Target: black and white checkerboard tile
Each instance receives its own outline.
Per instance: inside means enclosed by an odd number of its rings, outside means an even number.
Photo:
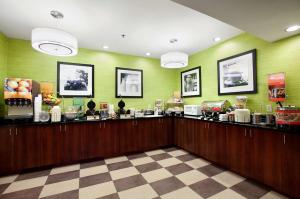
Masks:
[[[85,199],[93,198],[110,199],[149,199],[153,198],[172,199],[180,199],[184,198],[193,199],[209,198],[214,199],[222,198],[227,199],[253,198],[272,199],[280,199],[285,197],[263,186],[257,184],[240,176],[211,164],[205,160],[190,154],[178,148],[167,148],[138,154],[107,159],[100,161],[78,164],[55,168],[47,170],[4,177],[0,178],[0,199],[10,198],[19,199],[49,198],[70,199],[76,198]]]

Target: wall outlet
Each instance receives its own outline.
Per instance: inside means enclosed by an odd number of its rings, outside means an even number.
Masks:
[[[268,104],[267,106],[266,104],[266,111],[268,112],[272,112],[272,105]]]

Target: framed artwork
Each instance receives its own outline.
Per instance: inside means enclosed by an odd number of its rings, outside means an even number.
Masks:
[[[71,63],[63,62],[57,62],[57,89],[58,97],[94,97],[94,65],[86,64]]]
[[[181,72],[181,93],[182,97],[200,97],[201,95],[201,68],[200,66],[195,68]]]
[[[143,70],[124,68],[116,67],[116,98],[121,98],[119,97],[126,98],[143,98]]]
[[[249,51],[229,57],[224,59],[218,60],[217,64],[218,78],[218,95],[240,94],[244,94],[257,93],[257,85],[256,62],[256,49],[254,49]]]

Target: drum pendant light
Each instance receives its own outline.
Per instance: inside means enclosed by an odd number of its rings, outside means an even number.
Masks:
[[[73,56],[77,54],[78,50],[78,43],[76,38],[72,35],[64,31],[58,29],[52,28],[36,28],[32,30],[31,40],[33,48],[38,51],[49,55],[58,56]],[[63,14],[57,11],[51,11],[51,15],[56,19],[61,19],[63,18]]]
[[[36,28],[32,30],[32,37],[31,39],[32,43],[32,47],[36,50],[43,53],[56,56],[72,56],[76,55],[78,51],[77,48],[77,39],[73,36],[70,34],[63,31],[57,29],[47,28]]]
[[[188,64],[188,55],[186,53],[178,52],[168,52],[170,53],[163,54],[161,57],[161,66],[164,68],[182,68],[187,66]]]

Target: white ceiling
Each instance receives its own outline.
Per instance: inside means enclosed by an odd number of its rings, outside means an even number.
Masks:
[[[116,52],[135,55],[145,56],[145,53],[150,52],[152,57],[159,57],[164,53],[171,51],[181,51],[191,54],[214,45],[213,38],[218,36],[225,40],[242,32],[239,29],[191,9],[168,0],[20,0],[0,0],[0,31],[9,37],[31,40],[31,29],[38,27],[50,27],[62,29],[72,34],[78,38],[79,43],[79,47],[92,49],[101,50],[103,45],[109,45],[108,51]],[[56,10],[60,11],[65,15],[64,19],[57,21],[50,16],[50,10]],[[175,44],[168,43],[171,38],[177,38],[178,42]],[[121,38],[121,34],[126,34],[126,39]]]
[[[300,30],[288,33],[284,30],[291,25],[300,24],[300,0],[172,0],[174,1],[203,13],[239,28],[254,35],[271,42],[296,34],[300,33]]]

